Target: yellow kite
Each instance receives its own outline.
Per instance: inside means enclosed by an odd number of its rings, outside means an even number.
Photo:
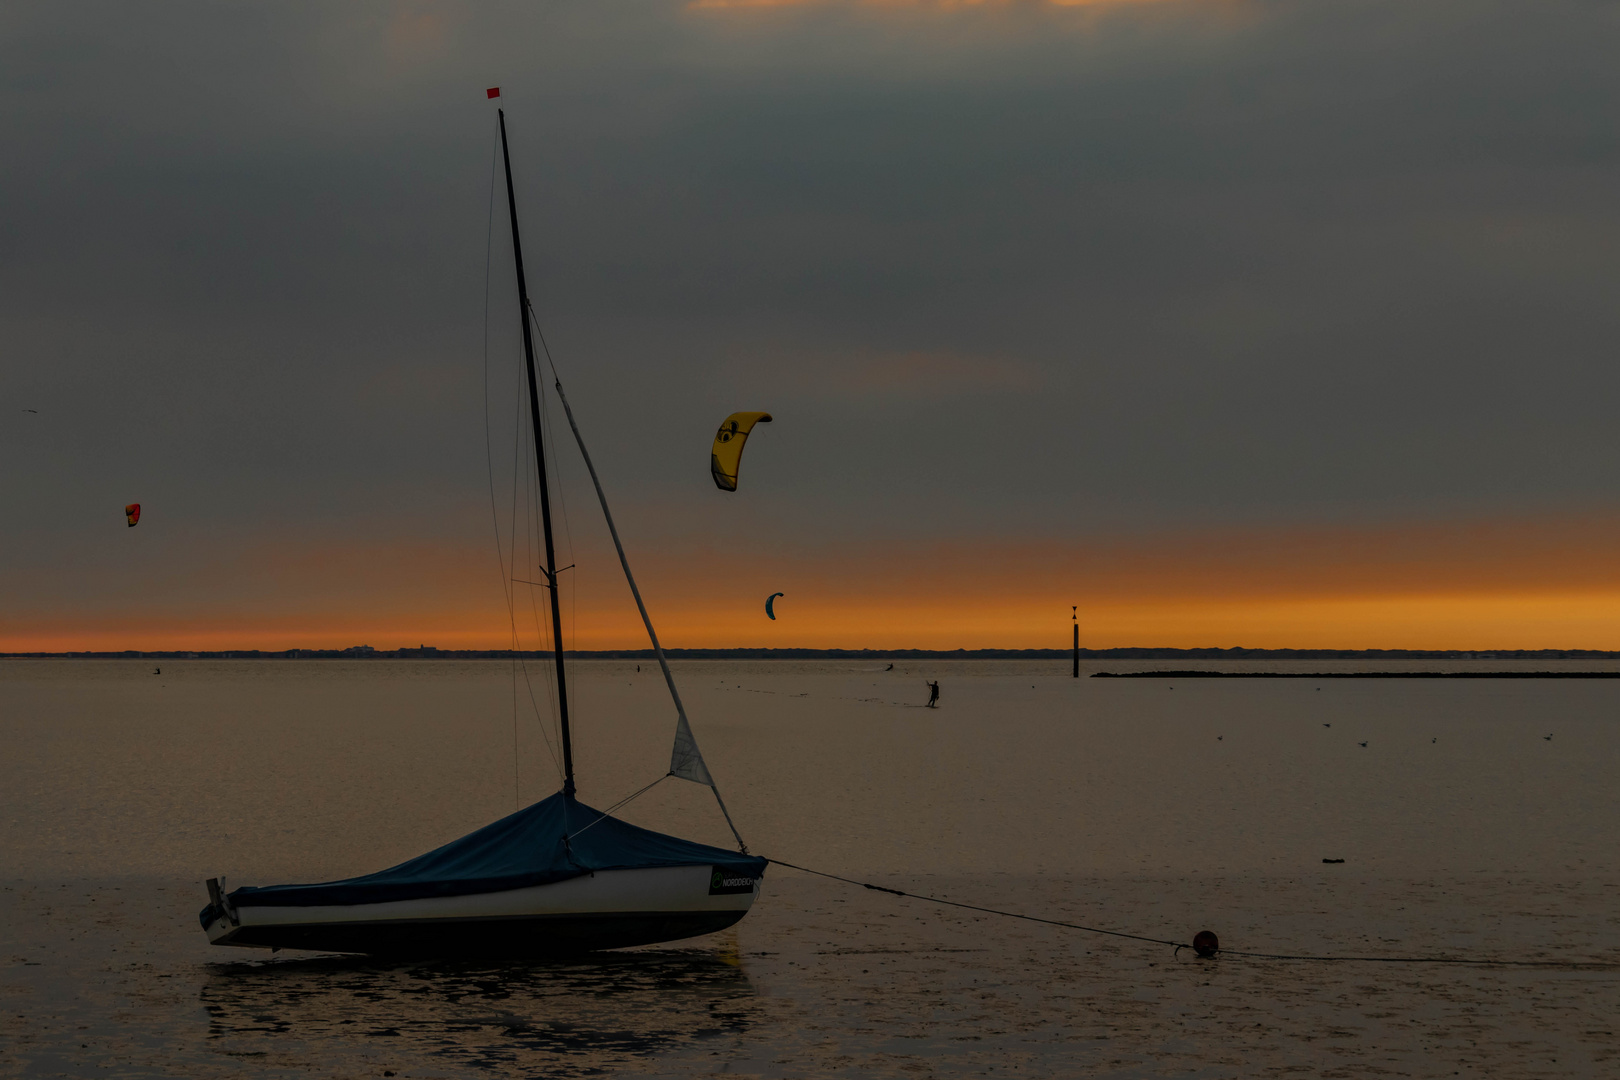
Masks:
[[[736,491],[738,486],[738,474],[742,452],[747,438],[757,422],[772,422],[772,416],[765,412],[737,412],[728,417],[721,425],[714,441],[711,457],[711,471],[717,487],[725,491]]]

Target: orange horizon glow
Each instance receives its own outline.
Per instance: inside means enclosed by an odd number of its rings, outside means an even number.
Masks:
[[[1174,0],[690,0],[688,7],[696,9],[762,9],[819,6],[850,6],[896,8],[918,8],[948,10],[984,7],[1008,7],[1028,5],[1055,7],[1120,7],[1172,2]]]
[[[1595,594],[1460,595],[1296,598],[1248,601],[1159,601],[1082,605],[1082,647],[1402,649],[1485,651],[1521,649],[1620,649],[1620,591]],[[667,648],[1068,649],[1070,611],[1062,603],[1024,601],[998,605],[845,605],[797,610],[770,630],[714,632],[715,610],[675,609],[661,619],[660,636]],[[380,650],[431,645],[443,649],[507,649],[510,645],[480,612],[442,611],[381,621],[339,618],[212,620],[208,619],[138,620],[123,618],[0,632],[0,652],[228,651],[233,650],[339,649],[366,643]],[[648,642],[633,612],[627,617],[581,612],[581,627],[567,647],[571,650],[646,649]],[[849,633],[851,622],[863,627],[859,636]],[[523,649],[545,647],[529,639]]]
[[[1078,604],[1084,647],[1407,648],[1477,650],[1620,647],[1620,516],[1556,518],[1348,527],[1234,529],[1099,541],[920,545],[902,540],[831,545],[747,557],[685,544],[638,561],[638,575],[662,640],[670,648],[1066,648],[1070,639],[1070,604]],[[172,580],[191,583],[191,598],[55,612],[12,610],[0,616],[0,652],[279,650],[352,647],[511,648],[511,623],[487,552],[450,546],[341,547],[277,543],[278,559],[248,552],[264,579],[253,594],[218,600],[211,583],[241,576],[233,566],[174,570]],[[647,648],[646,636],[610,552],[580,550],[576,600],[569,594],[565,648],[582,650]],[[543,591],[523,588],[519,648],[546,648]],[[764,617],[764,597],[779,590],[776,622]],[[153,594],[181,595],[169,582],[157,582]]]

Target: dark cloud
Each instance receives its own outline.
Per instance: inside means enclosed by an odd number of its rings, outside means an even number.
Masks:
[[[1078,11],[1021,5],[954,10],[827,6],[726,13],[664,4],[38,5],[0,23],[0,363],[7,570],[60,588],[69,565],[94,587],[100,529],[133,497],[199,537],[478,538],[487,526],[483,424],[484,268],[493,125],[482,87],[505,86],[537,301],[603,471],[642,542],[704,535],[741,504],[762,545],[785,538],[1058,536],[1209,523],[1440,517],[1607,505],[1620,480],[1613,426],[1620,191],[1620,18],[1609,3],[1156,4]],[[492,294],[496,461],[510,461],[516,327],[502,209],[495,207]],[[704,446],[718,419],[736,408],[771,408],[778,422],[751,447],[746,492],[728,504],[708,485]]]

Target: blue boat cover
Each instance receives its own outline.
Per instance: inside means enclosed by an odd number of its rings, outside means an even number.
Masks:
[[[713,865],[736,877],[760,878],[768,860],[642,829],[604,814],[558,793],[417,858],[369,875],[325,883],[245,887],[234,890],[228,898],[237,906],[352,905],[498,891],[557,882],[601,870],[697,865]]]

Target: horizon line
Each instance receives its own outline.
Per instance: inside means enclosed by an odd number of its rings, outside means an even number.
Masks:
[[[1575,648],[1495,649],[1307,648],[1122,646],[1105,648],[960,648],[955,649],[748,647],[670,648],[662,650],[669,659],[839,659],[843,658],[1060,659],[1198,659],[1248,658],[1303,659],[1409,658],[1416,659],[1514,659],[1607,658],[1620,659],[1620,650]],[[509,659],[550,659],[552,650],[472,649],[441,649],[433,645],[387,649],[359,646],[342,649],[219,649],[24,651],[0,652],[0,659]],[[635,649],[563,650],[564,658],[655,660],[658,655],[650,648]]]

